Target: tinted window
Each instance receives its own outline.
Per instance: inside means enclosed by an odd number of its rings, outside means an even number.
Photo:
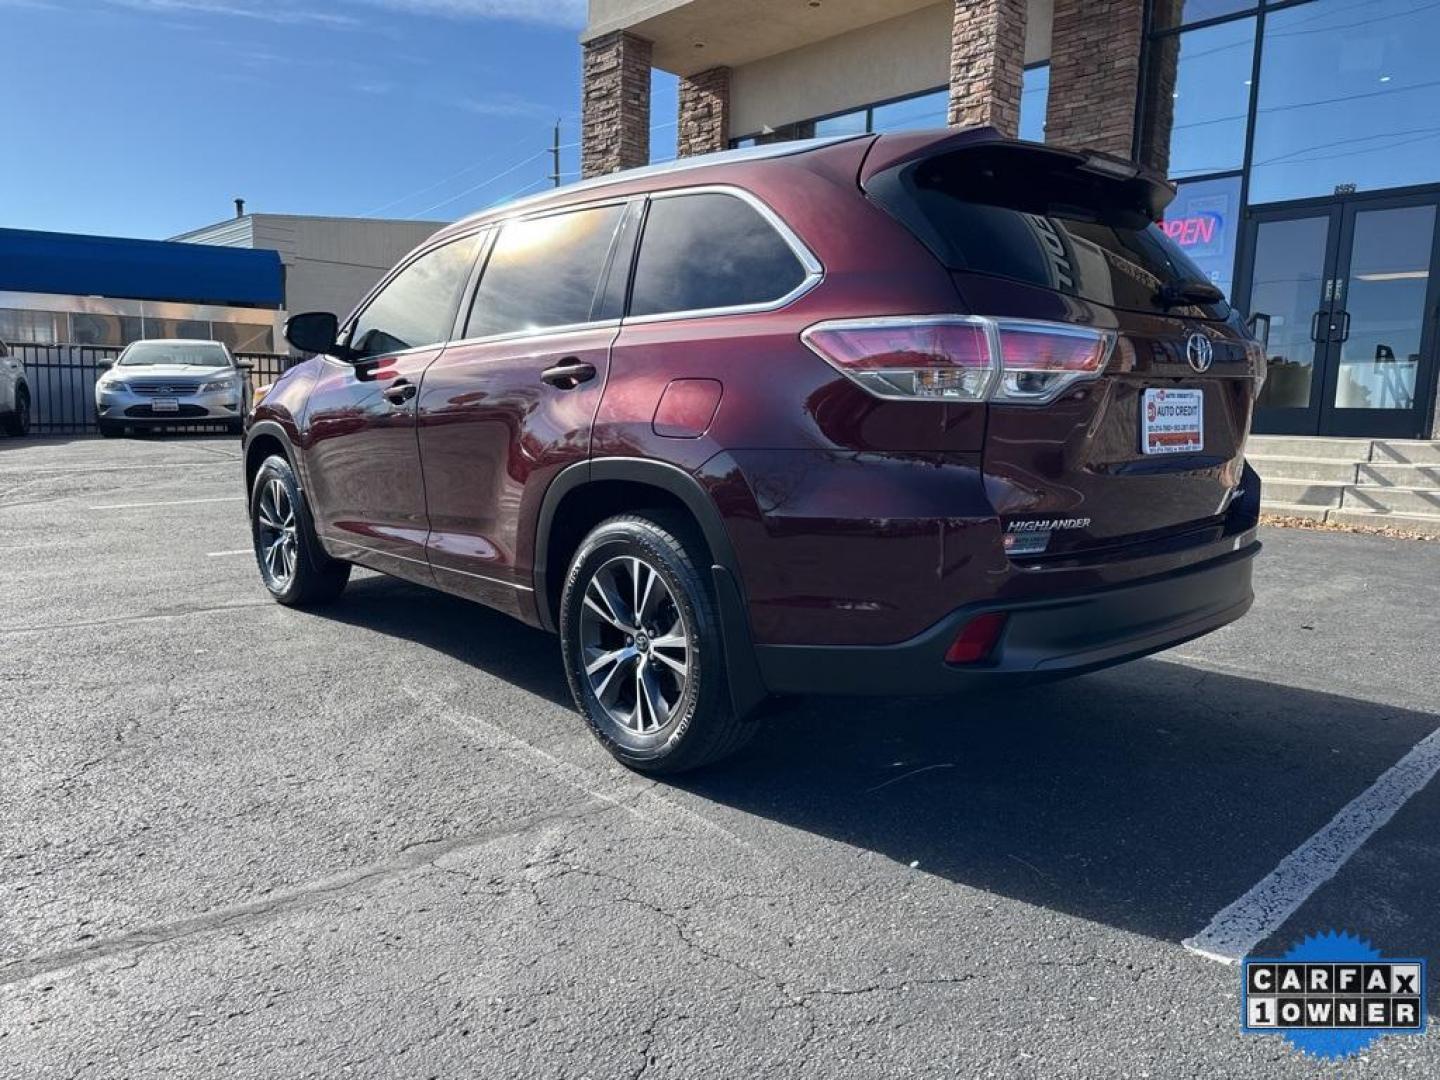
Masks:
[[[466,329],[466,337],[478,337],[590,322],[610,249],[625,208],[617,205],[552,215],[508,223],[501,230],[485,269]]]
[[[999,276],[1117,307],[1149,311],[1168,311],[1161,288],[1210,281],[1158,225],[1152,224],[1140,205],[1153,194],[1146,185],[1113,180],[1075,168],[1063,158],[1000,146],[940,157],[880,174],[867,185],[868,192],[953,269]],[[1204,308],[1209,316],[1223,319],[1229,312],[1222,302]]]
[[[785,296],[803,282],[806,271],[792,249],[756,209],[737,197],[714,192],[654,199],[650,206],[637,263],[630,313],[635,316],[728,307],[769,302]]]
[[[478,241],[474,235],[440,247],[416,259],[385,286],[358,318],[350,336],[350,343],[362,356],[374,356],[443,342],[448,338],[460,293],[471,271]]]

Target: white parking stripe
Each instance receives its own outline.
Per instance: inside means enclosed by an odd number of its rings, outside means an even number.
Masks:
[[[1182,944],[1190,951],[1225,964],[1236,964],[1282,925],[1320,885],[1331,879],[1357,850],[1440,771],[1440,728],[1415,745],[1408,753],[1351,802],[1324,827],[1283,859],[1274,871],[1214,917],[1206,928]]]
[[[243,496],[231,495],[222,497],[138,503],[98,505],[87,508],[93,511],[184,506],[208,503],[233,502],[244,502]]]
[[[248,548],[228,551],[211,552],[207,553],[207,557],[212,558],[229,557],[247,555],[253,554],[253,549]]]

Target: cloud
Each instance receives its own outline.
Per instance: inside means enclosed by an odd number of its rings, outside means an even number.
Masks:
[[[447,103],[455,105],[464,110],[480,116],[497,117],[541,117],[552,118],[555,111],[554,106],[526,99],[514,94],[501,92],[482,99],[476,98],[446,99]]]
[[[587,0],[358,0],[367,5],[400,12],[434,15],[460,19],[500,19],[578,28],[585,25],[587,12]]]
[[[505,20],[573,28],[585,25],[587,0],[337,0],[328,6],[304,0],[103,0],[110,6],[146,14],[167,15],[211,15],[290,25],[307,23],[340,27],[363,25],[366,11],[467,20]],[[47,0],[0,0],[0,6],[48,6]]]

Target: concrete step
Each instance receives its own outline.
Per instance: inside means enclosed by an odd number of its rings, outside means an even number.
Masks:
[[[1440,490],[1370,486],[1350,486],[1343,489],[1343,495],[1340,505],[1343,509],[1401,514],[1440,515]]]
[[[1358,465],[1358,483],[1362,486],[1376,485],[1392,487],[1440,489],[1440,462],[1433,464],[1400,464],[1371,462]]]
[[[1357,462],[1370,460],[1372,440],[1263,435],[1251,435],[1247,443],[1247,453],[1259,456],[1276,456],[1338,460]]]
[[[1355,483],[1357,463],[1350,460],[1337,460],[1280,455],[1268,455],[1252,454],[1247,450],[1246,457],[1267,485],[1271,481],[1302,480]]]
[[[1308,505],[1262,502],[1262,514],[1291,518],[1298,518],[1323,523],[1328,512],[1327,508]]]
[[[1345,481],[1333,482],[1299,479],[1273,479],[1262,474],[1262,510],[1273,504],[1292,506],[1331,507],[1339,508],[1349,485]]]
[[[1440,514],[1411,514],[1389,513],[1353,509],[1325,510],[1326,523],[1379,528],[1393,528],[1440,539]]]
[[[1440,465],[1440,441],[1410,440],[1380,440],[1375,443],[1369,460],[1376,463],[1391,462]]]

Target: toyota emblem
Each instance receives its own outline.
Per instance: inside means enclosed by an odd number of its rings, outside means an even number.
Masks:
[[[1194,371],[1204,374],[1213,364],[1213,348],[1209,339],[1201,333],[1197,332],[1190,335],[1186,344],[1186,353],[1187,361]]]

